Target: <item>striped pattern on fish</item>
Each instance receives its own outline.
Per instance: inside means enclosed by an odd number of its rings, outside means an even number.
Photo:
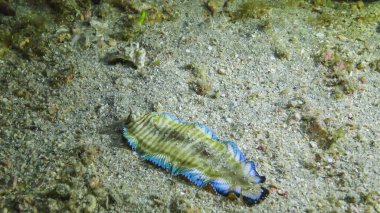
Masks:
[[[253,161],[247,161],[242,153],[234,142],[220,140],[212,130],[203,124],[182,121],[173,115],[168,113],[156,113],[154,112],[138,117],[131,113],[127,120],[126,125],[123,129],[123,136],[131,147],[144,159],[167,170],[175,175],[182,175],[198,186],[203,187],[210,184],[217,193],[224,196],[234,194],[242,199],[245,204],[250,206],[260,202],[269,194],[268,190],[260,186],[265,181],[265,177],[259,175]]]

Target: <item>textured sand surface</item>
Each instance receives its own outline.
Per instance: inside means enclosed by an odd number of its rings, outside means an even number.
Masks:
[[[379,132],[380,128],[380,73],[373,64],[380,59],[380,36],[378,22],[360,23],[354,20],[360,12],[347,7],[347,13],[353,14],[351,19],[326,25],[313,23],[320,13],[309,7],[275,6],[262,17],[233,22],[223,13],[209,14],[200,1],[179,1],[174,4],[178,15],[175,20],[147,25],[144,34],[135,41],[146,51],[146,65],[138,70],[126,63],[107,64],[103,59],[106,53],[116,49],[110,45],[100,46],[94,40],[88,48],[81,48],[68,42],[61,44],[48,54],[45,61],[24,61],[15,65],[5,62],[0,65],[4,76],[10,76],[12,72],[25,76],[21,80],[2,79],[2,83],[9,80],[0,95],[2,120],[0,156],[2,161],[2,178],[1,205],[11,211],[18,205],[33,206],[26,201],[30,194],[34,203],[42,203],[52,210],[59,208],[68,200],[86,209],[94,198],[96,207],[88,210],[131,212],[240,212],[248,211],[270,212],[379,212],[380,184]],[[248,159],[256,161],[259,173],[267,177],[266,187],[272,189],[269,197],[260,204],[250,208],[237,201],[218,196],[208,190],[198,188],[180,177],[176,177],[142,160],[122,141],[120,130],[131,109],[137,112],[168,111],[184,120],[204,123],[216,132],[220,138],[234,140]],[[60,72],[71,65],[75,68],[75,78],[67,85],[52,90],[44,79],[53,70]],[[17,96],[14,88],[22,84],[34,87],[31,100]],[[380,17],[380,3],[374,1],[363,9]],[[353,67],[342,79],[329,76],[333,69],[339,70]],[[330,51],[339,54],[344,60],[331,65]],[[199,77],[193,72],[204,69],[207,76]],[[203,84],[208,86],[202,95],[196,93]],[[46,74],[39,75],[37,70],[43,70]],[[57,190],[57,182],[64,190]],[[96,19],[101,23],[106,20]]]

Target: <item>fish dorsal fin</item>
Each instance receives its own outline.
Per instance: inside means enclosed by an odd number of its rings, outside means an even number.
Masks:
[[[185,125],[188,124],[192,124],[212,139],[219,141],[219,139],[214,131],[213,132],[210,128],[203,124],[198,122],[189,122],[183,121],[178,118],[174,115],[170,113],[166,112],[161,112],[163,113],[159,113],[159,114],[164,116],[175,122],[179,124]]]
[[[164,116],[175,122],[179,124],[187,124],[190,122],[186,122],[181,120],[174,115],[170,113],[166,112],[162,112],[160,113],[150,113],[153,114],[160,114],[158,115]]]
[[[198,129],[202,131],[204,133],[210,138],[214,140],[220,141],[215,132],[205,125],[201,123],[197,123],[199,122],[195,123],[194,123]]]
[[[223,141],[223,142],[226,146],[228,150],[233,156],[235,159],[244,163],[246,162],[246,159],[244,155],[240,150],[238,147],[234,142],[230,141]]]

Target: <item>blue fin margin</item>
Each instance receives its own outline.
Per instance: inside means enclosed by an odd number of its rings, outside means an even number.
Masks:
[[[217,179],[215,180],[214,180],[210,183],[212,187],[215,191],[217,193],[221,195],[226,196],[233,191],[230,190],[230,185],[227,183],[222,179]]]
[[[252,206],[259,203],[266,198],[269,194],[269,190],[265,188],[261,187],[259,193],[255,195],[249,194],[244,194],[242,195],[242,199],[245,205],[250,206]]]
[[[122,132],[123,138],[126,139],[127,142],[130,147],[135,151],[137,151],[137,145],[138,143],[136,138],[129,134],[127,128],[125,127],[123,127]]]
[[[144,154],[146,155],[142,155],[142,157],[143,159],[148,161],[154,164],[155,165],[160,167],[168,171],[174,175],[178,174],[179,172],[174,166],[170,164],[168,160],[167,160],[165,156],[160,155],[148,154]]]
[[[208,184],[208,180],[210,179],[201,172],[195,169],[188,169],[190,170],[185,170],[179,173],[186,177],[189,181],[200,187],[203,187]]]
[[[250,175],[252,176],[252,182],[257,183],[264,183],[266,179],[266,177],[264,176],[258,175],[260,174],[256,171],[256,167],[254,162],[252,161],[250,161],[246,163],[245,168],[245,172]]]
[[[170,119],[179,124],[188,124],[191,122],[188,122],[181,120],[174,115],[170,113],[166,112],[160,112],[162,113],[154,112],[151,114],[155,114],[162,115]]]
[[[209,128],[209,127],[204,124],[196,122],[195,124],[201,131],[210,136],[210,138],[215,140],[220,141],[218,137],[214,131]]]
[[[196,122],[190,122],[184,121],[180,119],[174,115],[170,113],[166,112],[159,113],[155,112],[151,114],[157,114],[165,116],[170,119],[179,124],[193,124],[198,127],[201,131],[210,136],[212,139],[220,141],[219,140],[219,139],[215,132],[208,127],[204,124]]]
[[[227,196],[231,193],[234,193],[237,197],[241,197],[245,205],[250,206],[260,203],[263,200],[269,195],[269,191],[265,188],[261,187],[257,194],[248,194],[242,193],[241,188],[239,187],[231,188],[230,185],[223,180],[222,179],[218,179],[211,182],[211,185],[215,191],[217,193],[223,196]]]
[[[226,146],[227,148],[234,157],[235,159],[244,163],[246,163],[246,159],[244,155],[235,143],[231,141],[222,141]]]

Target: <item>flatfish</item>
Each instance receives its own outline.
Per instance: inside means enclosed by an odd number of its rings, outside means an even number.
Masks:
[[[234,195],[242,200],[246,205],[251,206],[258,203],[267,197],[269,193],[267,189],[261,186],[266,180],[265,176],[261,176],[256,170],[255,162],[251,161],[247,161],[244,155],[234,142],[221,140],[217,136],[212,130],[205,125],[200,123],[182,121],[175,116],[169,113],[160,113],[152,112],[139,117],[131,112],[123,129],[123,136],[134,151],[144,159],[156,165],[165,169],[174,175],[182,175],[197,186],[202,187],[209,185],[213,188],[216,193],[225,196]]]

